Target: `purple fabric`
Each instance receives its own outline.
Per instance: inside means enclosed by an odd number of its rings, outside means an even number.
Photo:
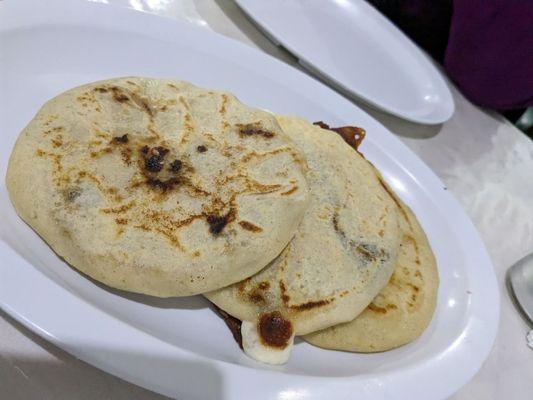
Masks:
[[[368,0],[395,23],[415,41],[438,61],[444,64],[449,75],[463,93],[473,102],[483,106],[500,110],[517,109],[533,105],[533,0]]]
[[[444,64],[448,73],[467,97],[479,105],[502,110],[533,106],[533,0],[453,0],[453,14]]]

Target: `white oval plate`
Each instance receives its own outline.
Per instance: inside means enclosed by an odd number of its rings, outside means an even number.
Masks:
[[[126,380],[164,394],[189,399],[317,399],[322,398],[353,399],[354,393],[365,399],[399,398],[440,399],[450,395],[474,375],[488,354],[495,337],[499,313],[499,295],[490,260],[471,222],[437,177],[414,154],[380,124],[327,87],[296,70],[253,49],[192,25],[109,5],[68,0],[28,1],[0,1],[0,175],[4,177],[9,154],[19,132],[46,100],[71,87],[98,79],[128,75],[179,77],[203,86],[227,89],[237,94],[244,102],[280,113],[291,113],[337,125],[356,124],[367,128],[368,136],[361,149],[405,201],[415,210],[429,237],[438,260],[441,279],[437,311],[428,330],[414,343],[389,352],[366,355],[323,350],[299,341],[287,366],[274,367],[258,364],[243,355],[224,324],[201,297],[160,299],[110,290],[87,279],[61,261],[39,237],[18,218],[9,200],[3,178],[0,187],[0,306],[24,325],[76,356]]]
[[[364,0],[235,0],[239,5],[275,43],[281,44],[296,56],[304,67],[319,75],[350,94],[356,96],[377,107],[396,116],[415,122],[431,124],[442,123],[450,118],[454,110],[454,101],[444,79],[426,55],[406,36],[386,18]]]

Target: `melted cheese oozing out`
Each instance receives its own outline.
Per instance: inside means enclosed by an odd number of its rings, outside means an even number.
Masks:
[[[277,365],[286,363],[288,360],[292,350],[294,338],[294,333],[290,338],[286,347],[284,349],[264,345],[259,335],[256,322],[243,321],[241,327],[242,341],[244,352],[253,359],[260,362]]]

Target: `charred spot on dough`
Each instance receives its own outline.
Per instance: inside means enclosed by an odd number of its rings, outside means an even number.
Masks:
[[[265,299],[261,293],[260,293],[256,290],[255,290],[247,296],[249,298],[251,302],[256,303],[256,304],[265,302]]]
[[[239,225],[244,229],[248,231],[255,232],[259,232],[263,231],[263,229],[250,222],[246,221],[242,220],[244,221],[239,221]]]
[[[265,345],[282,349],[286,347],[293,333],[293,328],[291,322],[283,318],[280,312],[274,310],[273,312],[262,314],[259,319],[257,329],[260,338],[264,345]]]
[[[264,303],[265,301],[264,292],[265,292],[270,288],[270,284],[266,281],[262,281],[255,285],[255,286],[247,295],[250,301],[254,303]]]
[[[340,229],[338,219],[339,216],[338,213],[335,213],[332,218],[332,223],[335,231],[339,233],[343,236],[345,236],[344,232]]]
[[[121,155],[124,163],[128,165],[132,164],[131,163],[132,149],[129,147],[124,147],[122,148],[121,149]]]
[[[379,260],[383,262],[387,260],[389,256],[384,249],[378,247],[372,244],[361,243],[356,245],[355,246],[355,251],[362,257],[364,261],[369,262]]]
[[[212,214],[206,216],[206,220],[209,225],[209,232],[215,236],[220,234],[228,223],[232,222],[235,218],[235,213],[233,208],[224,215],[216,215]]]
[[[164,193],[172,189],[181,183],[184,183],[181,177],[169,175],[168,172],[164,174],[163,169],[166,157],[170,150],[162,146],[158,146],[150,148],[146,145],[140,148],[142,171],[146,178],[146,184],[151,188],[155,190],[159,190]],[[182,161],[175,159],[169,166],[169,171],[174,175],[175,175],[182,170],[183,165]]]
[[[58,136],[52,139],[51,138],[51,142],[54,148],[57,148],[63,146],[62,135],[58,135]]]
[[[124,218],[116,218],[115,221],[118,225],[126,225],[128,223],[128,219]]]
[[[152,148],[148,148],[148,146],[144,146],[140,149],[144,159],[144,168],[149,172],[155,173],[160,172],[163,168],[164,159],[169,150],[161,146],[156,147]]]
[[[324,306],[334,301],[334,297],[330,299],[324,299],[316,301],[309,301],[305,303],[290,306],[291,309],[299,311],[303,311]]]
[[[298,186],[293,186],[292,188],[285,192],[281,193],[282,196],[286,196],[291,194],[297,191],[298,190]]]
[[[197,152],[202,153],[206,152],[207,151],[207,147],[203,145],[200,145],[196,147],[197,151]]]
[[[242,125],[238,124],[237,126],[239,129],[239,135],[242,137],[247,137],[258,136],[266,138],[272,138],[276,135],[274,133],[263,129],[259,126],[254,124]]]
[[[373,303],[370,303],[367,308],[374,313],[385,314],[387,313],[387,308],[382,307],[378,306]]]
[[[162,164],[163,157],[159,155],[154,155],[145,159],[145,167],[148,171],[153,172],[157,172],[161,171],[163,167]]]
[[[123,134],[125,135],[114,137],[111,141],[112,144],[125,144],[129,142],[128,134]]]
[[[136,205],[136,201],[132,201],[130,202],[117,207],[111,208],[105,208],[101,210],[103,213],[110,214],[119,214],[127,212],[130,209]]]
[[[182,167],[182,161],[178,159],[176,159],[171,163],[169,168],[171,172],[176,173],[180,171]]]
[[[411,283],[407,283],[408,286],[411,287],[412,290],[416,293],[418,293],[420,289],[419,287]]]
[[[173,188],[181,182],[178,178],[170,178],[165,180],[157,179],[159,178],[148,177],[146,181],[147,185],[152,188],[155,189],[159,189],[164,192],[165,192]]]
[[[242,293],[245,291],[246,286],[251,280],[251,278],[249,277],[241,281],[236,284],[239,292]]]
[[[281,294],[281,298],[284,304],[287,305],[290,300],[290,298],[286,293],[286,287],[282,279],[279,282],[279,286]]]
[[[94,88],[95,93],[96,92],[103,93],[107,93],[108,91],[108,89],[104,87],[96,87],[98,88]]]
[[[151,119],[154,115],[154,114],[148,103],[143,99],[139,97],[140,98],[134,98],[135,102],[142,108],[142,110],[146,112],[149,116]]]
[[[219,111],[220,114],[223,115],[226,113],[226,106],[228,101],[228,97],[226,94],[222,94],[222,100],[221,105]]]
[[[113,99],[118,102],[121,103],[129,102],[130,98],[118,87],[114,86],[109,89],[111,90]]]

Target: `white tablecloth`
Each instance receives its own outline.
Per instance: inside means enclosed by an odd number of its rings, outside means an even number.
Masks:
[[[409,123],[358,104],[397,135],[435,171],[463,206],[479,231],[493,260],[501,291],[501,318],[498,336],[490,356],[474,379],[453,396],[453,400],[488,399],[531,399],[533,391],[533,351],[526,346],[525,334],[530,328],[517,312],[512,304],[505,286],[505,274],[510,265],[533,250],[533,142],[498,114],[480,109],[469,102],[456,90],[452,88],[456,111],[452,119],[440,126],[426,126]],[[86,399],[143,400],[160,399],[164,397],[127,383],[78,360],[40,338],[0,311],[0,398],[12,400],[25,399]],[[268,41],[230,0],[92,0],[134,8],[176,18],[184,18],[190,22],[249,44],[295,66],[294,58]]]

